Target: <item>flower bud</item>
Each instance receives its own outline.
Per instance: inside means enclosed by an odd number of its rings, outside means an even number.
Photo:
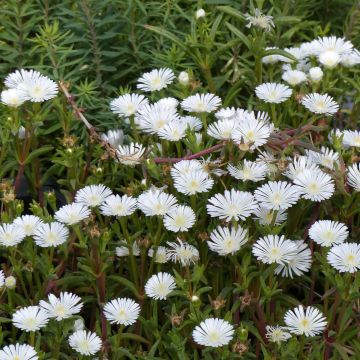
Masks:
[[[313,67],[309,69],[309,76],[312,82],[317,82],[321,80],[323,76],[323,72],[321,68],[319,67]]]
[[[5,280],[5,284],[6,288],[10,289],[14,289],[16,286],[16,278],[13,276],[7,276]]]
[[[196,12],[196,19],[198,19],[202,18],[206,16],[206,14],[204,10],[205,9],[198,9]]]
[[[80,331],[84,329],[84,321],[81,319],[77,319],[74,323],[73,330],[76,331]]]
[[[185,86],[189,84],[190,79],[189,74],[185,71],[181,71],[183,72],[180,72],[178,76],[178,81],[181,83],[179,84],[185,85]]]

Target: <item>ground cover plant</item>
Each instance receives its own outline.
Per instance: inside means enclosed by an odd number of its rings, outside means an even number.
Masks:
[[[271,1],[267,2],[207,1],[197,3],[182,1],[149,2],[135,1],[11,1],[2,2],[1,62],[0,165],[1,183],[0,360],[80,359],[359,359],[360,267],[359,220],[360,165],[359,92],[360,44],[358,35],[360,11],[358,2]]]

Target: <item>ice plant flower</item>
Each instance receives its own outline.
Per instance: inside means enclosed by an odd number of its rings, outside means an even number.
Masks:
[[[263,14],[260,9],[256,8],[253,16],[249,14],[245,14],[245,18],[248,22],[249,23],[245,26],[249,28],[253,26],[264,30],[267,32],[271,31],[271,29],[275,27],[272,16]]]
[[[307,80],[306,74],[304,72],[297,70],[288,70],[284,72],[282,76],[282,79],[290,85],[293,86],[295,86],[304,82]]]
[[[100,349],[102,345],[101,339],[95,334],[97,333],[88,332],[84,330],[80,330],[74,332],[68,339],[70,347],[74,350],[83,355],[87,355],[87,356],[96,354]]]
[[[353,131],[349,130],[345,130],[343,133],[343,143],[345,147],[353,147],[360,148],[360,131],[357,130]]]
[[[198,193],[208,192],[214,185],[214,181],[209,175],[209,174],[202,170],[197,170],[187,173],[179,174],[174,180],[174,186],[177,191],[186,195],[194,195]]]
[[[244,160],[242,163],[236,166],[229,164],[227,168],[231,176],[239,180],[245,181],[249,181],[258,182],[264,180],[268,171],[266,164],[260,162]]]
[[[148,104],[148,99],[144,95],[134,94],[125,94],[111,101],[110,104],[111,111],[120,116],[129,117],[133,115],[143,106]]]
[[[108,216],[115,216],[119,217],[128,216],[132,214],[136,211],[137,207],[137,200],[131,196],[123,195],[124,196],[116,195],[109,195],[105,200],[100,206],[100,211],[103,215]]]
[[[342,223],[336,221],[326,220],[319,220],[312,225],[309,230],[309,237],[318,244],[325,247],[330,247],[335,244],[339,244],[344,242],[349,236],[349,231],[346,225]]]
[[[49,320],[49,316],[47,311],[38,306],[29,306],[18,309],[13,315],[12,318],[12,322],[15,327],[20,329],[26,332],[36,331],[43,327],[47,324]]]
[[[330,250],[327,255],[327,259],[330,265],[340,272],[354,273],[360,269],[360,244],[354,243],[342,243],[333,246]]]
[[[260,205],[255,209],[254,213],[254,217],[258,220],[260,224],[265,225],[278,225],[282,223],[286,220],[287,216],[286,212],[283,210],[274,210],[268,209]]]
[[[199,251],[192,245],[178,239],[177,238],[178,242],[166,242],[170,249],[167,249],[167,256],[168,260],[175,262],[180,262],[182,266],[187,266],[196,262],[199,260]]]
[[[209,93],[204,94],[196,94],[188,97],[184,99],[181,103],[181,107],[188,112],[203,113],[203,112],[210,113],[216,110],[221,104],[221,99],[216,95]]]
[[[0,288],[4,286],[5,284],[5,275],[3,271],[1,269],[0,272]]]
[[[27,344],[21,344],[17,343],[14,345],[12,344],[8,346],[3,347],[0,351],[0,359],[3,360],[38,360],[39,358],[37,354],[37,353],[33,347]]]
[[[120,257],[125,257],[130,255],[130,253],[134,256],[139,256],[140,254],[140,249],[136,241],[133,242],[132,246],[129,246],[126,241],[120,241],[120,244],[123,244],[123,246],[116,247],[115,251],[117,256]]]
[[[131,142],[129,145],[119,145],[116,151],[116,156],[119,162],[125,165],[132,166],[134,166],[141,163],[144,154],[146,149],[140,144]]]
[[[5,223],[3,223],[0,227],[0,244],[6,247],[13,246],[15,246],[22,242],[26,235],[23,229],[23,227],[21,227],[14,223],[9,224]]]
[[[17,107],[23,104],[26,100],[26,99],[21,92],[14,88],[15,89],[7,89],[2,91],[0,96],[1,98],[1,103],[8,106],[16,108]]]
[[[286,327],[281,326],[277,325],[275,326],[271,326],[267,325],[266,328],[266,338],[271,342],[279,344],[288,340],[291,336]]]
[[[278,83],[264,83],[262,84],[257,86],[255,90],[255,93],[258,98],[268,103],[274,103],[276,104],[281,103],[287,100],[292,95],[292,91],[288,86]]]
[[[91,213],[90,209],[86,206],[80,203],[74,203],[66,205],[62,206],[58,211],[57,210],[54,216],[56,220],[67,225],[74,225],[89,217]]]
[[[305,308],[301,305],[300,305],[292,310],[287,311],[284,317],[284,321],[289,331],[294,334],[299,335],[304,335],[308,337],[315,336],[323,332],[327,324],[326,318],[324,316],[319,310],[314,307],[310,306]]]
[[[33,236],[35,242],[38,246],[43,247],[56,247],[66,242],[69,236],[69,232],[68,228],[61,223],[57,222],[50,223],[41,223],[35,230]]]
[[[104,185],[100,184],[98,185],[90,185],[78,190],[75,196],[75,202],[80,203],[86,206],[91,207],[95,207],[100,206],[111,194],[112,196],[112,191]]]
[[[209,318],[200,323],[193,331],[192,336],[194,340],[197,344],[214,348],[223,346],[228,344],[232,340],[234,333],[234,329],[232,325],[226,321],[222,319],[214,318]]]
[[[19,84],[17,88],[21,97],[26,100],[30,100],[32,102],[43,102],[50,99],[55,98],[58,92],[58,87],[57,83],[47,77],[43,75],[32,78],[32,79]]]
[[[306,95],[302,98],[301,103],[310,111],[316,114],[321,114],[330,116],[336,113],[339,109],[339,105],[335,102],[333,98],[327,94],[313,93]]]
[[[140,306],[136,302],[131,299],[127,298],[119,298],[112,300],[104,305],[103,311],[106,318],[111,324],[115,324],[128,326],[136,322],[140,312]]]
[[[16,218],[13,223],[22,229],[26,236],[30,236],[34,235],[35,231],[43,222],[38,216],[30,215],[23,215],[23,216]]]
[[[319,165],[323,166],[331,170],[335,168],[335,166],[339,166],[339,154],[333,150],[329,148],[322,146],[319,152],[310,150],[306,150],[306,153],[308,157],[308,160],[311,161],[316,164]],[[310,170],[314,170],[316,169],[312,169],[309,165],[308,169]]]
[[[158,246],[156,247],[154,246],[150,248],[148,252],[148,256],[152,258],[152,257],[156,256],[155,257],[154,261],[157,263],[163,264],[167,262],[168,258],[167,254],[167,250],[166,247],[162,246]]]
[[[360,191],[360,163],[356,164],[351,165],[353,166],[348,167],[347,178],[347,183],[356,191]]]
[[[160,69],[155,69],[149,72],[145,73],[138,79],[137,88],[146,92],[151,92],[158,91],[162,89],[167,87],[168,85],[172,83],[175,78],[175,76],[172,70],[167,68],[162,68]]]
[[[195,223],[196,219],[194,211],[188,206],[178,205],[165,215],[163,219],[165,228],[173,232],[181,232],[188,231]]]
[[[159,273],[152,275],[148,280],[145,286],[145,291],[146,295],[156,300],[165,300],[172,291],[176,288],[175,279],[172,275],[163,272],[159,272]]]
[[[173,195],[165,193],[162,189],[156,188],[154,187],[142,193],[138,198],[138,208],[147,216],[157,216],[155,215],[163,216],[171,211],[177,204],[177,200]]]
[[[123,144],[124,137],[124,133],[123,130],[119,129],[112,129],[110,130],[109,130],[105,133],[101,135],[102,140],[109,143],[109,144],[115,148],[119,147],[118,146]]]

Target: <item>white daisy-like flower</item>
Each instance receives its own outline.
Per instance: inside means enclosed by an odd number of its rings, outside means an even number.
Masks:
[[[171,275],[167,273],[163,272],[159,272],[159,273],[152,275],[148,280],[145,285],[145,291],[146,295],[156,300],[165,300],[168,296],[176,287],[175,278]]]
[[[201,170],[197,170],[187,173],[179,174],[174,180],[174,186],[176,190],[186,195],[193,195],[199,193],[207,192],[214,186],[214,181],[205,171]]]
[[[282,79],[290,85],[293,86],[295,86],[304,82],[307,80],[307,76],[306,75],[303,71],[295,70],[288,70],[284,72],[282,76]]]
[[[38,216],[30,215],[23,215],[23,216],[16,218],[13,223],[22,229],[26,236],[32,236],[39,225],[43,224],[43,222]]]
[[[125,165],[132,166],[134,166],[141,163],[144,154],[146,149],[140,144],[131,142],[129,145],[119,145],[116,151],[116,155],[119,162]]]
[[[206,241],[210,249],[215,252],[222,256],[225,256],[230,254],[234,254],[239,251],[242,246],[248,241],[248,232],[240,226],[231,228],[218,226],[216,229],[211,232],[210,236],[210,240]]]
[[[43,327],[48,323],[49,319],[48,312],[38,306],[29,306],[18,309],[13,315],[12,318],[12,322],[15,327],[20,329],[26,332],[36,331]]]
[[[75,198],[75,202],[85,205],[89,207],[96,207],[101,205],[111,194],[112,196],[112,191],[107,187],[101,184],[97,185],[90,185],[83,188],[77,191]]]
[[[327,260],[331,266],[340,272],[344,272],[353,273],[357,272],[360,268],[360,244],[354,243],[343,243],[332,246],[327,255]]]
[[[174,142],[178,141],[182,139],[186,136],[186,131],[188,126],[185,122],[179,121],[174,121],[167,123],[163,128],[158,131],[158,136],[162,139]]]
[[[258,98],[266,102],[271,103],[281,103],[287,100],[292,95],[292,91],[288,86],[278,83],[264,83],[260,85],[258,85],[255,89],[255,93]]]
[[[8,346],[3,347],[0,351],[0,359],[3,360],[38,360],[39,358],[37,353],[33,347],[27,344],[21,344],[17,343],[14,345],[12,344]]]
[[[167,255],[167,251],[166,247],[162,246],[158,246],[156,247],[152,246],[149,250],[148,252],[148,256],[152,258],[152,257],[156,256],[155,257],[154,261],[157,263],[163,264],[167,262],[168,258]]]
[[[196,218],[195,214],[191,207],[182,205],[178,205],[165,215],[163,219],[165,228],[173,232],[182,232],[187,231],[195,224]]]
[[[289,178],[289,179],[293,180],[300,174],[304,171],[307,170],[315,170],[319,169],[317,165],[314,160],[307,156],[299,156],[295,158],[294,158],[293,162],[289,164],[286,170],[283,174]]]
[[[269,55],[262,57],[262,63],[267,64],[274,64],[281,60],[281,56],[274,54],[270,55]],[[266,47],[265,50],[277,50],[280,48],[274,47]]]
[[[341,57],[341,64],[346,67],[351,67],[360,64],[360,53],[357,49],[353,49],[350,53],[342,54]]]
[[[341,141],[343,137],[343,130],[336,128],[334,128],[330,130],[327,137],[329,141],[330,141],[333,145],[335,141]]]
[[[287,217],[287,213],[283,210],[279,210],[275,211],[275,210],[268,209],[260,205],[255,209],[254,213],[255,219],[257,219],[261,225],[269,225],[274,224],[275,226],[280,224],[284,222],[285,221]],[[275,216],[275,221],[274,219]]]
[[[133,115],[143,106],[148,104],[148,99],[144,95],[134,94],[125,94],[111,101],[110,104],[111,111],[120,116],[129,117]]]
[[[298,200],[301,194],[296,186],[284,181],[270,181],[255,190],[254,195],[258,203],[263,207],[274,210],[285,210],[289,208],[295,204]]]
[[[124,244],[122,246],[116,247],[115,251],[117,256],[120,257],[125,257],[130,255],[130,248],[126,241],[120,241],[120,244]],[[134,241],[131,247],[131,254],[134,256],[139,256],[140,254],[140,249],[136,241]]]
[[[309,237],[318,244],[325,247],[330,247],[335,244],[339,244],[344,242],[349,236],[349,231],[346,225],[342,223],[336,221],[326,220],[319,220],[312,225],[309,230]]]
[[[9,224],[5,223],[3,223],[0,227],[0,244],[6,247],[12,246],[16,246],[18,244],[22,242],[26,235],[22,227],[14,223]]]
[[[297,246],[295,242],[287,239],[283,236],[273,235],[269,235],[259,239],[259,240],[254,243],[252,251],[255,257],[259,260],[265,263],[270,264],[276,263],[281,265],[289,263],[293,259],[297,252]]]
[[[192,336],[195,342],[200,345],[211,347],[219,347],[227,345],[232,340],[234,333],[234,329],[232,325],[228,322],[222,319],[214,318],[210,318],[201,322],[193,331]]]
[[[184,116],[179,119],[186,124],[190,129],[191,130],[197,131],[201,130],[203,125],[200,119],[194,116],[193,116],[187,115],[189,116]]]
[[[343,133],[343,145],[346,147],[355,147],[359,148],[360,146],[360,131],[356,130],[355,131],[349,130],[345,130]]]
[[[78,296],[74,294],[66,292],[61,292],[58,298],[55,295],[51,294],[48,295],[48,301],[41,300],[39,304],[41,308],[45,310],[50,318],[54,318],[58,321],[68,318],[80,312],[83,306],[82,299]]]
[[[26,100],[30,100],[32,102],[43,102],[50,99],[55,98],[58,92],[58,87],[57,83],[47,77],[43,75],[38,76],[32,79],[19,84],[17,87],[21,97]]]
[[[215,95],[210,93],[204,94],[196,94],[188,97],[184,99],[181,103],[181,107],[188,112],[203,113],[203,112],[210,113],[216,110],[221,104],[221,98]]]
[[[165,97],[167,98],[163,98],[156,102],[161,106],[168,107],[176,109],[179,104],[179,102],[176,98],[170,97]]]
[[[173,165],[171,169],[171,175],[174,180],[181,177],[185,175],[189,175],[191,173],[199,171],[205,172],[204,171],[201,161],[195,159],[193,160],[183,160]]]
[[[173,195],[165,193],[162,189],[156,188],[154,187],[142,193],[138,198],[138,208],[147,216],[155,216],[157,215],[162,216],[170,212],[177,204],[177,199]]]
[[[35,242],[38,246],[43,247],[56,247],[66,242],[69,236],[69,230],[66,226],[61,223],[57,222],[52,222],[50,223],[43,223],[38,226],[35,230],[33,236]]]
[[[108,216],[118,216],[116,217],[128,216],[132,214],[136,211],[137,207],[137,200],[131,196],[123,195],[124,196],[116,195],[109,195],[105,200],[100,206],[100,210],[103,215]]]
[[[312,261],[312,256],[311,251],[307,244],[302,240],[296,240],[294,242],[297,248],[295,256],[286,264],[280,264],[275,270],[275,274],[280,274],[284,277],[288,277],[293,278],[293,274],[297,276],[300,276],[309,271],[311,267]]]
[[[360,191],[360,163],[356,164],[354,164],[347,169],[347,183],[356,191]]]
[[[216,139],[221,140],[228,140],[232,138],[233,133],[235,129],[238,125],[235,119],[228,119],[226,120],[220,120],[209,125],[208,129],[207,130],[208,135]]]
[[[333,150],[329,148],[323,146],[320,148],[320,152],[310,150],[306,150],[306,153],[310,161],[311,161],[316,164],[323,166],[331,170],[334,169],[335,165],[339,165],[339,154]]]
[[[305,170],[297,176],[294,180],[294,184],[296,184],[303,198],[318,202],[328,199],[332,196],[335,190],[334,182],[330,175],[326,174],[320,170]]]
[[[136,322],[140,312],[140,306],[136,302],[131,299],[127,298],[118,298],[113,300],[112,300],[104,305],[103,311],[106,318],[111,324],[123,325],[127,326],[132,324]]]
[[[227,221],[236,220],[243,220],[248,217],[254,212],[257,207],[257,204],[255,200],[253,195],[249,192],[240,191],[233,189],[229,190],[231,191],[226,190],[223,195],[221,194],[217,194],[210,198],[206,207],[208,214],[212,217],[218,217]]]
[[[264,180],[268,171],[266,164],[260,162],[244,160],[240,165],[234,166],[230,164],[227,166],[228,172],[229,170],[230,175],[239,180],[246,181],[251,181],[256,182]]]
[[[273,17],[269,15],[264,15],[261,11],[260,9],[256,8],[253,16],[249,14],[245,14],[245,18],[248,22],[247,26],[245,27],[251,28],[252,26],[257,27],[264,30],[268,32],[272,30],[271,29],[275,27],[275,25],[273,21]]]
[[[322,114],[330,116],[334,114],[339,110],[339,106],[330,95],[326,94],[313,93],[306,95],[302,98],[301,103],[310,111],[316,114]]]
[[[163,68],[159,69],[153,69],[152,71],[145,73],[138,79],[137,88],[147,92],[159,91],[160,90],[167,87],[168,85],[172,83],[175,78],[175,76],[172,70],[167,68]]]
[[[42,76],[39,72],[31,69],[31,70],[20,69],[8,75],[5,79],[4,83],[6,87],[11,88],[18,88],[18,86],[24,83],[33,82],[37,80],[38,78]]]
[[[61,207],[58,211],[56,211],[54,216],[56,220],[63,223],[68,225],[72,225],[76,224],[89,217],[91,213],[90,209],[86,206],[82,204],[78,203],[70,203],[72,204],[65,205]]]
[[[74,350],[83,355],[87,355],[87,356],[96,354],[101,348],[102,344],[101,338],[95,334],[97,333],[89,332],[85,330],[80,330],[74,332],[68,339],[70,347]]]
[[[3,271],[4,270],[0,270],[0,288],[4,286],[5,285],[6,285],[5,275]]]
[[[7,89],[2,91],[1,94],[1,103],[8,106],[13,107],[17,107],[23,104],[26,100],[22,93],[15,88],[10,88],[12,89]]]
[[[138,112],[135,117],[135,124],[142,130],[147,133],[152,134],[158,134],[160,130],[164,128],[167,124],[175,122],[180,122],[180,118],[175,108],[167,107],[157,103],[154,104],[146,105],[141,108]]]
[[[115,148],[119,147],[118,146],[123,144],[124,137],[124,133],[122,129],[110,129],[112,130],[108,130],[107,133],[102,134],[101,136],[102,140],[108,143]]]
[[[219,120],[231,120],[235,118],[237,114],[236,109],[233,107],[226,107],[228,108],[223,108],[219,110],[215,113],[215,117]]]
[[[186,266],[194,263],[199,260],[199,251],[192,245],[178,239],[177,238],[178,242],[167,242],[167,244],[170,248],[167,251],[167,256],[168,260],[181,263],[182,266]]]
[[[267,325],[266,328],[266,338],[271,342],[279,344],[288,340],[291,336],[286,327],[281,326],[277,325],[275,326],[271,326]]]
[[[297,335],[304,335],[308,337],[315,336],[323,332],[327,324],[326,318],[324,316],[319,310],[314,307],[310,306],[305,308],[301,305],[300,305],[292,310],[287,311],[284,317],[284,321],[289,331]]]

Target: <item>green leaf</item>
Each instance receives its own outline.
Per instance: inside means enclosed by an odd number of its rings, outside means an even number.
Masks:
[[[234,33],[234,35],[238,37],[245,46],[249,49],[251,48],[251,44],[249,38],[242,33],[239,29],[235,27],[231,24],[227,22],[226,21],[226,26],[230,31]]]
[[[46,145],[31,152],[24,162],[26,164],[28,164],[41,155],[46,154],[48,154],[54,147],[50,145]]]
[[[284,50],[280,49],[267,49],[262,53],[262,57],[268,56],[271,55],[280,55],[290,59],[297,62],[298,60],[296,57],[289,53]]]

